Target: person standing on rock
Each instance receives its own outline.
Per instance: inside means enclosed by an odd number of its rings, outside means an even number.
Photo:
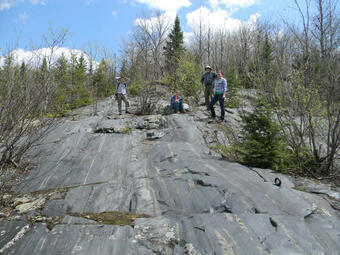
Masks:
[[[209,102],[211,101],[213,93],[213,84],[217,77],[217,74],[211,70],[213,69],[208,65],[205,68],[205,73],[202,75],[201,82],[204,87],[205,104],[208,110],[209,110]]]
[[[130,113],[128,110],[129,106],[129,102],[128,102],[126,94],[127,94],[127,89],[126,91],[127,86],[130,82],[130,79],[126,77],[116,77],[117,86],[116,97],[116,98],[118,102],[118,107],[119,115],[123,114],[122,113],[122,100],[123,102],[124,100],[126,113]]]
[[[217,74],[217,78],[215,82],[215,92],[214,96],[211,101],[209,105],[209,108],[211,112],[211,116],[212,118],[216,118],[216,114],[214,109],[214,105],[218,100],[220,105],[221,111],[221,116],[219,120],[216,122],[220,123],[224,121],[225,114],[224,101],[226,96],[227,88],[227,81],[224,77],[223,79],[222,71],[220,69]]]

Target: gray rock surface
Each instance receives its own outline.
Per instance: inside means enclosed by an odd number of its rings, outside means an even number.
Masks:
[[[99,116],[91,116],[89,108],[80,109],[72,118],[66,119],[31,153],[35,155],[40,152],[36,158],[37,164],[19,185],[12,189],[19,194],[29,194],[30,200],[18,202],[17,206],[37,200],[46,202],[40,208],[18,217],[14,210],[9,218],[0,219],[0,247],[4,254],[49,254],[53,255],[68,254],[260,254],[340,254],[340,234],[339,211],[332,207],[322,196],[293,189],[294,185],[289,177],[281,176],[266,170],[248,168],[213,155],[207,147],[198,126],[206,120],[206,115],[196,116],[185,114],[175,114],[164,117],[159,115],[140,117],[130,115],[116,116],[117,108],[108,101],[99,104]],[[272,181],[278,175],[282,181],[281,187],[275,186]],[[120,214],[120,221],[101,217]],[[11,206],[15,198],[8,195],[6,205]],[[158,139],[146,139],[149,135]]]

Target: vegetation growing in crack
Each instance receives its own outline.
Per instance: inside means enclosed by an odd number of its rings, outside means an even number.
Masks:
[[[135,128],[128,123],[126,123],[124,127],[121,131],[121,133],[126,134],[130,134],[134,129]]]
[[[132,225],[134,221],[138,218],[149,218],[150,216],[146,214],[137,214],[125,212],[113,211],[109,211],[111,212],[91,213],[69,213],[70,216],[80,217],[96,221],[98,224],[119,225],[119,226]]]

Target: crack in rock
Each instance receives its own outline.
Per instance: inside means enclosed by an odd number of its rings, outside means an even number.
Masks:
[[[165,158],[160,160],[159,162],[169,161],[170,162],[175,162],[176,160],[177,154],[172,155],[174,156],[169,156]]]
[[[275,229],[276,232],[277,230],[278,224],[277,223],[272,217],[269,217],[270,222],[271,224]]]
[[[200,179],[194,179],[194,183],[197,185],[199,185],[205,187],[211,187],[218,188],[218,186],[210,184],[211,183],[206,183],[202,180]]]
[[[18,241],[29,231],[30,227],[30,225],[28,224],[26,225],[17,233],[13,239],[3,246],[0,250],[0,254],[4,252],[7,249],[13,246]]]

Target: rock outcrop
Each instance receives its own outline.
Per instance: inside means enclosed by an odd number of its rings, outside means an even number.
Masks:
[[[88,107],[78,111],[78,115],[62,121],[31,154],[38,155],[36,159],[37,164],[18,185],[1,197],[0,232],[0,254],[49,254],[53,255],[68,254],[247,254],[340,254],[340,236],[339,209],[327,200],[336,203],[339,193],[328,190],[329,195],[310,193],[295,189],[292,180],[288,177],[260,169],[250,169],[242,165],[224,160],[217,154],[213,154],[207,147],[199,127],[206,117],[202,111],[200,117],[187,114],[159,115],[139,117],[131,115],[118,116],[116,106],[106,101],[99,105],[99,116],[90,116]],[[281,186],[273,185],[276,177],[280,178]]]

